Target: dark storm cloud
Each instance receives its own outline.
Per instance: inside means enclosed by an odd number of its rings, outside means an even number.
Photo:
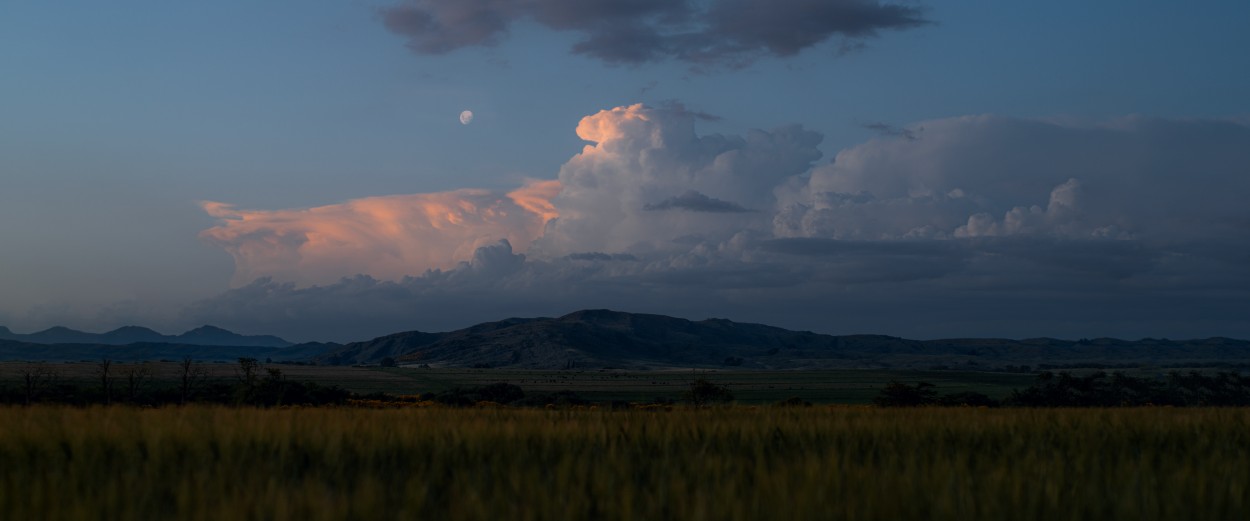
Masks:
[[[928,255],[943,254],[960,249],[951,242],[921,241],[874,241],[840,240],[820,238],[785,238],[762,241],[761,250],[792,255],[815,256],[826,256],[868,253],[884,255]]]
[[[832,333],[884,333],[915,337],[968,336],[1143,337],[1250,336],[1242,311],[1250,300],[1250,277],[1243,265],[1211,257],[1202,249],[1154,250],[1130,242],[1099,244],[1086,242],[997,239],[887,245],[848,241],[761,241],[733,251],[700,249],[692,254],[638,256],[636,262],[619,262],[615,255],[576,255],[545,261],[510,253],[505,243],[483,247],[484,251],[459,267],[389,282],[356,275],[332,284],[302,287],[265,278],[195,304],[184,311],[184,323],[210,323],[236,330],[266,332],[297,340],[357,340],[404,330],[443,331],[510,316],[556,316],[582,308],[610,308],[700,319],[715,316]]]
[[[434,2],[427,6],[422,2],[383,9],[383,20],[386,27],[393,32],[409,36],[409,46],[415,51],[428,54],[441,54],[466,46],[495,44],[511,23],[509,2],[497,0],[472,0],[462,1]]]
[[[609,63],[632,64],[675,59],[698,65],[744,66],[760,56],[788,57],[839,36],[844,50],[858,47],[863,38],[875,36],[881,30],[910,28],[929,23],[920,8],[871,0],[714,0],[706,3],[693,0],[613,0],[599,1],[563,0],[412,0],[381,10],[386,28],[409,39],[409,47],[422,54],[440,54],[471,46],[489,46],[497,44],[515,20],[531,19],[553,30],[577,32],[584,37],[571,50]]]
[[[886,4],[873,0],[801,0],[779,1],[757,0],[721,0],[713,4],[707,15],[710,22],[709,39],[715,42],[708,47],[714,49],[718,46],[730,52],[752,52],[761,48],[776,56],[790,56],[837,35],[852,37],[874,36],[881,29],[909,28],[928,23],[918,8],[893,4]]]
[[[710,197],[696,191],[690,190],[678,196],[671,197],[656,203],[649,203],[644,206],[644,210],[651,211],[678,210],[712,213],[744,213],[753,211],[735,203]]]

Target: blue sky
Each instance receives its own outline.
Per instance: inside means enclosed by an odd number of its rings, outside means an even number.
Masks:
[[[272,211],[326,206],[360,198],[477,188],[507,192],[531,179],[554,179],[586,143],[574,131],[582,117],[640,102],[652,107],[685,106],[687,114],[713,114],[717,119],[693,118],[697,134],[735,136],[795,123],[821,134],[819,167],[841,152],[882,137],[868,125],[920,128],[919,122],[986,114],[1026,120],[1101,123],[1131,116],[1179,121],[1247,121],[1250,89],[1249,3],[1138,1],[1013,3],[913,2],[931,24],[879,31],[877,36],[851,40],[864,47],[840,53],[838,36],[789,56],[762,55],[746,66],[692,70],[692,63],[674,59],[619,66],[569,51],[583,35],[545,25],[533,17],[519,16],[493,46],[470,45],[441,54],[422,54],[406,47],[406,36],[386,29],[383,12],[403,2],[228,2],[189,4],[149,1],[103,6],[89,2],[11,1],[0,4],[0,218],[0,323],[27,329],[60,323],[100,329],[138,321],[169,328],[224,318],[181,311],[240,287],[238,259],[200,234],[220,223],[198,205],[215,200],[243,209]],[[670,312],[749,319],[771,317],[745,306],[692,307]],[[1003,326],[1001,320],[969,325],[967,334],[1021,334],[1050,331],[1043,317],[1036,327]],[[652,296],[640,295],[618,300],[573,299],[568,306],[601,304],[646,311]],[[1250,334],[1244,321],[1177,329],[1171,333]],[[943,328],[891,327],[885,312],[877,325],[886,333],[933,335]],[[367,264],[341,264],[343,278],[363,273],[384,281],[394,273],[370,273]],[[1151,334],[1144,325],[1120,327],[1106,334]],[[455,117],[466,108],[477,114],[473,124],[461,126]],[[275,268],[269,275],[302,283],[310,280]],[[618,248],[631,255],[656,251],[633,243]],[[834,331],[807,318],[785,324]],[[380,335],[408,324],[390,322],[376,326]],[[299,323],[272,323],[274,329],[299,330]],[[504,311],[526,314],[524,299]],[[466,321],[499,317],[468,313]],[[413,265],[413,277],[433,266]],[[267,329],[263,322],[235,326]]]

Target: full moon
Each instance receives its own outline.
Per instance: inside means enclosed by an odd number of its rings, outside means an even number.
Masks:
[[[467,125],[473,121],[474,115],[472,111],[466,110],[460,113],[459,120],[463,125]]]

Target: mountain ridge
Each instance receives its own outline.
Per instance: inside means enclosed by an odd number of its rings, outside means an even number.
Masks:
[[[999,367],[1010,364],[1043,365],[1148,365],[1162,363],[1243,364],[1250,368],[1250,341],[1217,337],[1178,341],[1148,338],[1135,341],[1106,338],[1071,340],[1040,338],[1019,340],[995,338],[969,338],[914,340],[885,335],[860,334],[836,336],[722,319],[691,320],[659,315],[589,309],[577,311],[558,317],[512,318],[441,333],[409,331],[346,344],[342,348],[314,357],[315,362],[333,365],[374,364],[389,356],[401,364],[458,367],[505,367],[523,369],[702,367],[721,367],[745,369],[892,368],[929,369],[939,367],[976,369],[991,363]]]
[[[102,333],[90,333],[76,330],[61,326],[56,326],[32,333],[24,334],[13,333],[9,328],[0,325],[0,340],[8,340],[32,344],[50,345],[59,344],[91,344],[121,346],[135,343],[170,344],[208,346],[251,347],[279,348],[296,345],[274,335],[241,335],[215,326],[207,325],[201,326],[177,335],[165,335],[145,327],[131,325],[121,327]]]
[[[960,338],[917,340],[878,334],[830,335],[716,318],[695,321],[663,315],[587,309],[556,317],[508,318],[444,332],[406,331],[346,344],[308,342],[294,345],[277,337],[238,335],[214,326],[202,326],[178,335],[166,335],[138,326],[127,326],[97,335],[60,327],[20,336],[0,326],[0,360],[78,361],[105,358],[117,360],[196,359],[232,361],[240,357],[332,365],[375,365],[389,357],[401,365],[441,367],[490,367],[545,370],[612,368],[616,369],[711,368],[769,370],[840,369],[952,369],[989,371],[1061,368],[1219,367],[1250,371],[1250,341],[1221,337],[1185,340],[1100,338],[1072,340],[1041,337],[1017,340],[997,338]],[[22,337],[37,337],[46,343],[25,341]]]

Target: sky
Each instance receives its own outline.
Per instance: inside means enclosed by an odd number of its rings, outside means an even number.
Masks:
[[[403,330],[443,331],[512,316],[551,316],[588,308],[732,319],[835,334],[874,333],[912,337],[1250,337],[1250,106],[1249,3],[1228,1],[976,2],[889,0],[417,0],[170,3],[5,0],[0,8],[0,324],[22,333],[60,325],[95,331],[135,324],[173,333],[203,324],[297,340],[359,340]]]

